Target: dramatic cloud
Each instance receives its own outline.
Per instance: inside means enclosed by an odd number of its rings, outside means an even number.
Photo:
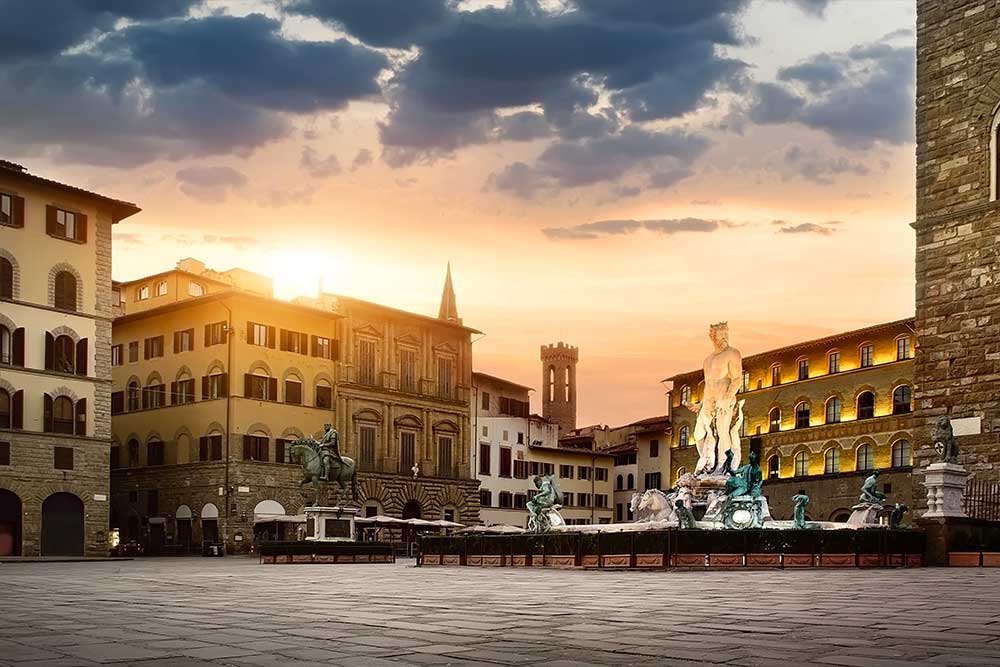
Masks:
[[[795,121],[812,128],[824,131],[840,144],[854,148],[867,148],[877,141],[898,145],[914,141],[915,49],[911,46],[893,46],[883,42],[857,46],[845,52],[819,54],[797,64],[782,68],[777,76],[784,84],[762,83],[755,86],[748,112],[749,119],[762,124]],[[887,38],[899,36],[891,33]]]
[[[776,220],[771,223],[779,227],[776,233],[787,234],[811,234],[823,236],[828,236],[833,234],[837,231],[835,227],[842,224],[842,221],[831,221],[823,223],[792,223],[782,220]]]
[[[325,178],[338,173],[342,170],[338,159],[335,154],[331,154],[325,158],[320,158],[315,150],[311,147],[307,146],[303,148],[300,160],[300,164],[313,178]]]
[[[505,191],[530,199],[538,190],[555,190],[604,183],[614,183],[636,168],[667,175],[650,184],[656,187],[664,187],[667,182],[671,185],[690,173],[683,169],[708,148],[709,143],[706,139],[677,130],[657,132],[648,131],[630,125],[618,134],[579,141],[553,143],[540,154],[534,165],[516,162],[491,175],[487,186],[500,191]]]
[[[414,44],[422,32],[449,19],[452,15],[444,0],[292,0],[284,9],[289,12],[314,17],[331,24],[374,46],[404,48]]]
[[[847,173],[861,175],[869,173],[869,168],[865,165],[842,156],[831,158],[821,156],[816,149],[805,149],[798,145],[793,145],[787,149],[783,157],[784,165],[781,170],[784,180],[796,176],[820,185],[828,186],[834,183],[833,176]]]
[[[668,235],[683,232],[710,232],[735,225],[726,221],[708,220],[696,218],[684,218],[682,219],[650,220],[607,220],[588,223],[567,227],[559,227],[543,228],[542,233],[551,240],[591,240],[609,236],[630,234],[641,229],[660,234]]]
[[[246,175],[228,166],[207,166],[205,167],[191,167],[179,170],[176,174],[177,181],[182,192],[195,199],[209,203],[215,203],[223,201],[231,190],[243,187],[247,182]]]

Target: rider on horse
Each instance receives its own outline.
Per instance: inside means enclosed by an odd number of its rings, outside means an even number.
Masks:
[[[339,449],[339,434],[330,423],[324,424],[325,432],[321,439],[317,443],[317,451],[320,457],[322,464],[322,473],[320,477],[321,481],[328,481],[332,465],[332,461],[336,461],[339,465],[344,462]]]

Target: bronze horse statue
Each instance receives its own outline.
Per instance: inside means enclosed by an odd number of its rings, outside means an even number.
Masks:
[[[322,462],[319,454],[315,448],[315,441],[310,438],[300,438],[290,444],[290,452],[302,465],[303,478],[300,484],[300,488],[308,483],[312,483],[314,494],[312,506],[318,506],[321,495],[325,490],[327,481],[335,481],[339,486],[339,490],[336,503],[339,504],[341,495],[347,492],[346,482],[351,482],[351,498],[357,502],[357,468],[354,460],[346,456],[342,457],[344,463],[331,467],[328,480],[322,480]]]

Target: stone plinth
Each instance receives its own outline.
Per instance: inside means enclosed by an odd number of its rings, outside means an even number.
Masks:
[[[878,519],[879,515],[884,509],[884,505],[873,503],[858,503],[852,507],[852,513],[847,522],[848,526],[857,526],[879,524]]]
[[[948,517],[961,518],[967,516],[962,507],[962,500],[966,485],[968,473],[963,466],[954,463],[938,462],[926,466],[924,483],[927,490],[927,499],[928,509],[922,516],[926,518],[941,518]]]
[[[332,542],[355,542],[355,516],[359,510],[355,508],[331,507],[306,507],[304,511],[306,516],[307,526],[311,526],[311,534],[306,537],[307,541]]]

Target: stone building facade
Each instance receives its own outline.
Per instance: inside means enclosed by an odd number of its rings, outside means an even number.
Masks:
[[[741,440],[744,463],[752,447],[760,452],[760,462],[765,479],[764,490],[775,518],[791,518],[791,496],[803,490],[810,496],[809,517],[815,520],[840,520],[849,515],[864,479],[873,469],[881,470],[881,486],[892,499],[908,503],[911,495],[914,320],[904,319],[793,345],[743,358],[744,380],[738,399],[743,400],[745,420]],[[696,415],[684,405],[701,401],[704,374],[700,369],[672,377],[671,406],[672,426],[671,475],[662,488],[671,487],[684,472],[693,472],[698,458],[693,434]]]
[[[917,0],[917,129],[916,222],[916,329],[920,343],[915,364],[915,436],[920,445],[915,452],[918,470],[935,457],[929,437],[932,422],[944,414],[952,418],[962,453],[959,460],[978,478],[997,482],[1000,468],[1000,229],[999,171],[997,167],[1000,121],[1000,4],[993,0]],[[914,494],[914,507],[927,506],[921,486]]]
[[[152,550],[197,548],[201,542],[224,543],[231,550],[247,549],[261,520],[277,514],[298,514],[308,499],[300,488],[301,470],[291,455],[290,441],[303,436],[319,436],[328,422],[338,427],[342,453],[358,462],[358,499],[364,514],[477,522],[479,509],[478,485],[469,474],[471,335],[474,331],[455,321],[423,316],[333,294],[289,303],[272,298],[268,279],[240,270],[217,274],[187,259],[174,271],[117,285],[125,311],[114,324],[114,446],[112,450],[113,526],[126,538],[145,540]]]
[[[140,211],[137,206],[31,174],[18,165],[0,160],[0,412],[0,555],[46,556],[107,554],[110,419],[111,253],[111,226]]]

